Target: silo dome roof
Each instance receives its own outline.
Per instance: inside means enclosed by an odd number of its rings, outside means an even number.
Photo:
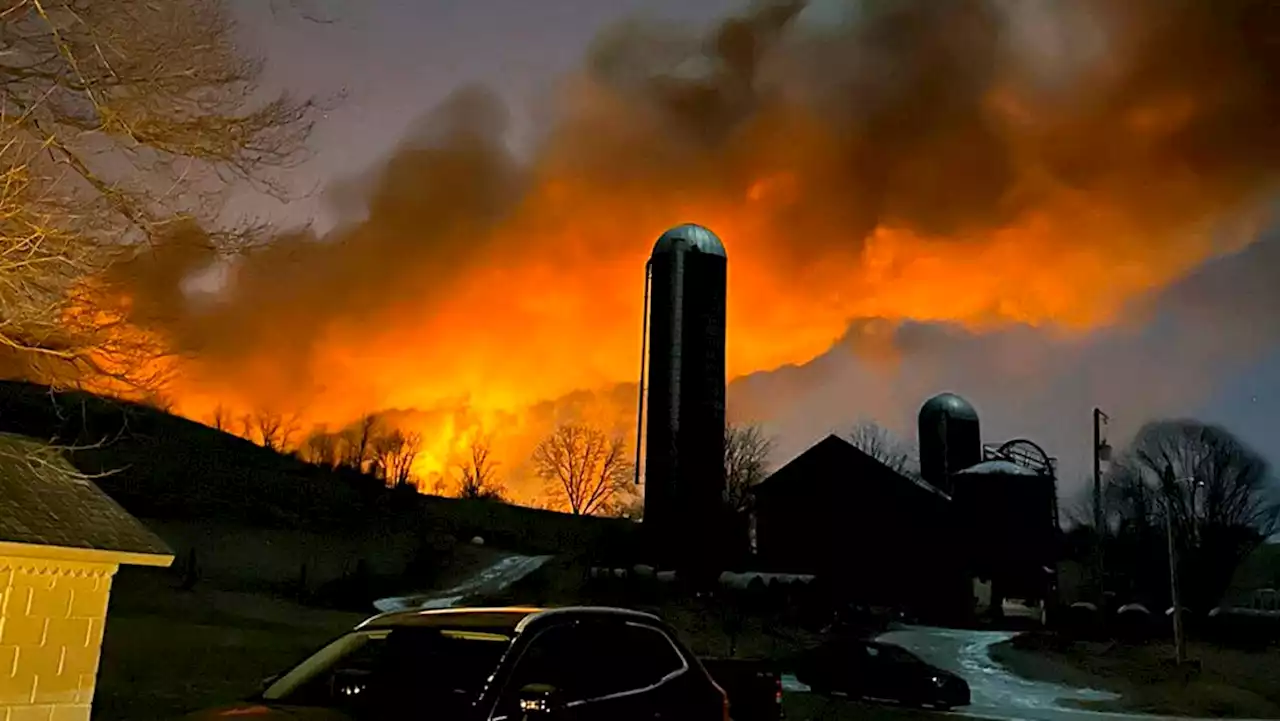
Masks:
[[[1034,470],[1007,460],[997,459],[982,462],[970,467],[956,472],[957,475],[991,476],[996,475],[1037,477],[1041,475]]]
[[[728,258],[724,245],[720,240],[711,230],[696,224],[684,224],[672,228],[662,234],[655,244],[652,252],[654,256],[675,251],[678,247],[683,246],[687,249]]]
[[[923,405],[920,411],[920,418],[928,418],[943,415],[953,418],[971,421],[978,421],[978,414],[971,404],[961,397],[955,394],[947,392],[934,396]]]

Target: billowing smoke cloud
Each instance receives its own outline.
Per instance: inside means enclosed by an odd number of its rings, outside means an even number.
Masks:
[[[1084,337],[1057,335],[1023,325],[978,334],[953,324],[856,322],[841,343],[808,364],[747,376],[730,386],[730,407],[739,418],[763,420],[780,435],[777,461],[783,462],[829,432],[846,432],[858,419],[875,419],[907,440],[916,440],[916,410],[931,395],[948,390],[961,393],[976,405],[982,419],[984,440],[992,444],[1027,436],[1059,458],[1063,497],[1072,497],[1090,472],[1091,408],[1100,406],[1113,418],[1108,429],[1111,442],[1121,446],[1147,419],[1202,414],[1213,393],[1245,374],[1256,384],[1252,391],[1273,413],[1279,409],[1280,371],[1267,373],[1262,363],[1280,351],[1280,318],[1270,309],[1280,307],[1280,288],[1274,281],[1280,262],[1280,235],[1273,234],[1239,254],[1210,263],[1189,277],[1154,295],[1135,300],[1143,306],[1142,323],[1123,323]],[[1280,454],[1280,443],[1269,424],[1235,428],[1272,458]],[[1236,412],[1235,417],[1212,418],[1230,423],[1257,414]]]
[[[730,253],[729,366],[734,377],[808,361],[836,342],[883,360],[896,359],[897,384],[850,394],[850,407],[909,408],[927,386],[947,381],[943,359],[1008,354],[973,362],[974,378],[1034,380],[1043,367],[1068,375],[1060,342],[1077,349],[1079,361],[1131,368],[1151,358],[1091,357],[1080,333],[1119,322],[1130,303],[1182,277],[1210,258],[1246,247],[1254,234],[1233,223],[1256,215],[1280,181],[1280,16],[1265,0],[1083,0],[1072,3],[905,0],[852,2],[815,21],[802,2],[768,2],[705,33],[633,22],[604,33],[578,76],[566,80],[558,119],[529,161],[518,161],[505,150],[506,111],[483,90],[462,90],[423,120],[374,174],[344,184],[341,198],[352,219],[319,239],[306,231],[285,236],[229,266],[226,288],[214,298],[184,296],[181,283],[216,262],[180,238],[118,274],[138,323],[160,334],[188,359],[173,390],[182,412],[204,415],[215,402],[301,409],[315,421],[344,422],[371,410],[470,408],[482,418],[632,378],[638,368],[641,267],[650,242],[667,226],[694,219],[724,235]],[[796,390],[758,394],[759,415],[800,413],[795,398],[815,383],[849,383],[833,351],[801,371],[783,368],[772,381]],[[1196,310],[1213,304],[1192,293],[1181,302]],[[1225,344],[1250,340],[1215,325]]]

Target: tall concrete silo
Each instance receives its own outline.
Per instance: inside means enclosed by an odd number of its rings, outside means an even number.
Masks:
[[[665,567],[692,566],[711,568],[717,561],[723,538],[725,391],[725,348],[727,253],[718,236],[700,225],[688,224],[670,229],[657,240],[647,265],[646,304],[649,347],[647,397],[642,376],[642,402],[647,398],[647,426],[644,467],[645,491],[644,528],[654,562]],[[642,403],[641,423],[646,419]]]
[[[982,461],[982,445],[979,416],[973,406],[961,397],[952,393],[942,393],[929,399],[921,408],[918,418],[918,440],[921,476],[926,482],[949,494],[952,489],[952,475]]]

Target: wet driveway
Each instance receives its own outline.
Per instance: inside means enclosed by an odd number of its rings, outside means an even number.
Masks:
[[[1171,721],[1173,717],[1091,711],[1073,707],[1073,702],[1115,700],[1115,694],[1101,690],[1074,688],[1051,683],[1027,680],[1014,675],[990,658],[989,647],[1012,637],[1012,632],[952,629],[928,627],[904,627],[882,634],[878,640],[908,649],[927,662],[962,676],[970,685],[972,702],[970,706],[938,716],[963,716],[1008,721]],[[786,678],[787,691],[803,692],[808,690],[791,678]],[[1192,721],[1182,716],[1178,721]]]
[[[1124,714],[1105,714],[1081,710],[1072,706],[1071,701],[1103,701],[1117,699],[1116,695],[1105,691],[1073,688],[1046,682],[1032,681],[1015,676],[990,658],[989,647],[1013,637],[1014,633],[999,631],[983,631],[922,627],[908,627],[882,634],[879,640],[901,646],[913,652],[927,662],[960,675],[970,684],[972,704],[957,713],[988,718],[1042,719],[1049,721],[1087,717],[1091,718],[1106,717],[1125,718]]]

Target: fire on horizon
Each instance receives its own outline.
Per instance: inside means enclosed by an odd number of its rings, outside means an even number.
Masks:
[[[132,322],[174,350],[176,376],[168,391],[176,412],[207,423],[219,406],[235,417],[263,409],[297,416],[299,426],[340,428],[371,412],[423,435],[418,476],[447,473],[475,435],[484,431],[519,497],[537,494],[537,486],[520,482],[531,447],[558,421],[575,417],[629,435],[634,428],[637,319],[642,315],[635,274],[653,237],[689,217],[703,222],[734,243],[733,285],[727,294],[725,370],[729,379],[808,361],[828,350],[857,318],[952,322],[979,331],[1023,323],[1082,335],[1123,320],[1127,303],[1179,279],[1208,260],[1254,242],[1258,215],[1280,178],[1280,73],[1270,39],[1277,20],[1255,1],[1034,4],[1040,16],[989,1],[892,3],[848,26],[815,30],[794,23],[804,3],[773,4],[728,20],[704,34],[631,25],[603,36],[565,92],[555,124],[529,161],[514,158],[504,146],[502,108],[487,94],[464,90],[449,100],[362,185],[365,213],[320,238],[306,231],[287,233],[228,266],[226,286],[214,301],[181,295],[184,281],[223,262],[184,245],[160,246],[123,284]],[[1053,49],[1087,46],[1094,55],[1054,54]]]

